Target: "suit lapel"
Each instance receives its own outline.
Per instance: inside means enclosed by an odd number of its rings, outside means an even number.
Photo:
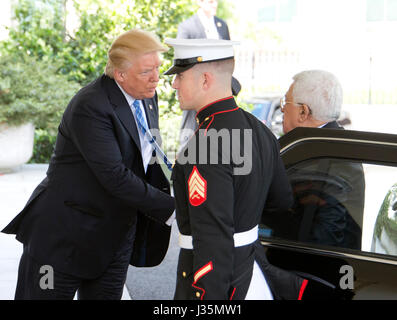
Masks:
[[[108,90],[110,102],[114,105],[116,114],[128,132],[140,151],[141,151],[141,147],[140,142],[138,131],[134,117],[130,108],[123,94],[118,87],[114,80],[109,78],[110,77],[105,76],[105,84]]]
[[[162,142],[161,136],[159,134],[158,129],[159,131],[159,126],[157,112],[157,106],[153,103],[155,103],[155,98],[150,98],[152,99],[146,99],[142,100],[144,108],[146,114],[146,118],[148,123],[148,126],[151,131],[151,132],[157,143],[161,146]],[[156,130],[151,130],[154,129]]]
[[[151,99],[143,99],[142,102],[146,116],[147,121],[149,129],[152,129],[154,125],[154,121],[153,106]]]
[[[215,25],[219,35],[221,35],[222,39],[224,39],[223,25],[221,21],[215,17],[214,18]]]

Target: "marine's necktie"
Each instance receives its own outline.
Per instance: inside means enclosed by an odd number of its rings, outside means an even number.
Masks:
[[[172,165],[165,154],[152,135],[150,131],[147,126],[146,122],[143,115],[143,111],[140,103],[138,99],[133,102],[133,105],[136,111],[136,118],[138,125],[139,128],[145,137],[150,143],[156,151],[158,157],[162,158],[162,159],[167,166],[170,171],[172,171]]]

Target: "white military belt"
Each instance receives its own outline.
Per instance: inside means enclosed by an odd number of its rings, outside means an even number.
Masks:
[[[236,233],[233,235],[234,241],[234,247],[239,247],[251,244],[255,242],[258,238],[258,226],[256,226],[248,231]],[[188,249],[192,250],[193,248],[193,240],[192,236],[188,235],[179,234],[179,236],[178,243],[180,247],[184,249]]]

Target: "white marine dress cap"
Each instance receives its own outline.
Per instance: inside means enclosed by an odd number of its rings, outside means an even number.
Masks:
[[[184,71],[194,66],[195,64],[221,60],[230,59],[234,57],[234,53],[233,46],[240,43],[236,41],[212,39],[166,39],[164,42],[174,48],[174,63],[172,67],[163,74],[167,75],[176,74]]]

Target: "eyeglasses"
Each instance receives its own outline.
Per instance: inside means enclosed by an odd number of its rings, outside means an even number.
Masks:
[[[286,101],[286,97],[284,95],[280,100],[280,108],[282,112],[283,112],[286,105],[288,104],[292,104],[304,106],[305,104],[301,103],[294,102],[290,101]],[[308,107],[309,111],[310,115],[311,114],[311,110],[309,106],[306,105]]]
[[[292,104],[303,105],[305,104],[299,103],[298,103],[290,101],[286,101],[286,97],[284,95],[280,100],[280,107],[282,112],[287,104]]]

